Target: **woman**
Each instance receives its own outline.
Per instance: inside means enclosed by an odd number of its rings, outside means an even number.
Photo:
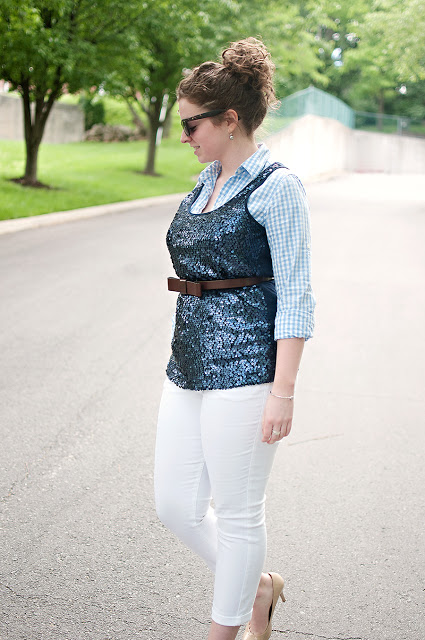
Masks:
[[[180,142],[189,144],[201,163],[212,162],[201,174],[195,189],[183,201],[167,233],[167,243],[178,278],[169,278],[168,289],[179,291],[170,359],[159,411],[155,473],[155,491],[158,516],[181,540],[202,557],[215,575],[214,593],[209,640],[234,640],[241,624],[247,623],[244,640],[270,638],[272,617],[279,596],[283,597],[283,580],[278,573],[262,573],[266,553],[265,490],[278,442],[289,434],[292,423],[295,382],[305,340],[312,336],[314,301],[310,284],[310,246],[308,209],[303,188],[297,177],[279,163],[273,163],[264,144],[258,147],[253,136],[275,99],[272,81],[274,68],[264,45],[253,37],[233,44],[222,53],[222,64],[208,61],[196,68],[178,84],[177,94],[183,130]]]

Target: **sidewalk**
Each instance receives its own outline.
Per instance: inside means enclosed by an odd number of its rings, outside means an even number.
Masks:
[[[123,211],[127,211],[147,208],[157,204],[160,205],[170,203],[180,202],[186,194],[172,194],[170,195],[160,196],[108,204],[89,207],[73,210],[44,214],[9,220],[0,221],[0,235],[24,230],[34,228],[47,226],[80,220]]]

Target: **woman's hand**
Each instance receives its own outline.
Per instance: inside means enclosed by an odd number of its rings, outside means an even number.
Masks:
[[[272,390],[273,393],[279,396],[294,396],[295,382],[305,341],[304,338],[287,338],[277,340],[277,351],[275,375]],[[290,434],[292,424],[294,399],[280,398],[270,394],[267,400],[263,414],[262,427],[263,436],[262,441],[273,444]]]
[[[273,444],[289,434],[292,426],[293,410],[294,400],[284,399],[269,395],[265,407],[263,415],[262,426],[263,437],[261,441]]]

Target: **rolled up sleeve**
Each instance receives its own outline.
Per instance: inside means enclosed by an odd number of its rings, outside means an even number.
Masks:
[[[277,296],[277,310],[275,322],[275,340],[284,338],[303,337],[307,340],[313,336],[315,299],[311,287],[311,247],[309,209],[304,188],[297,176],[280,172],[275,172],[280,174],[277,183],[269,200],[263,223],[266,231],[272,259]]]

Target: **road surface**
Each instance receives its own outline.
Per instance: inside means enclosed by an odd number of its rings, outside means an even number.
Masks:
[[[153,501],[153,462],[156,415],[169,349],[170,321],[176,294],[167,292],[165,280],[172,272],[163,238],[178,201],[0,236],[1,363],[0,452],[0,639],[9,640],[206,640],[209,622],[213,576],[157,521]],[[280,447],[268,489],[267,512],[269,539],[267,569],[280,572],[285,577],[287,602],[276,609],[273,638],[292,640],[423,640],[425,636],[424,608],[425,424],[425,295],[425,200],[422,176],[349,175],[308,186],[312,212],[314,288],[318,302],[316,336],[307,343],[296,392],[295,425],[289,438]]]

